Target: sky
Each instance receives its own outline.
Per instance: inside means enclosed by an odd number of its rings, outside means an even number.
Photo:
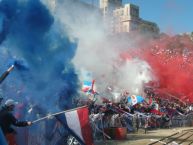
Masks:
[[[187,32],[193,32],[193,0],[123,0],[123,4],[128,3],[130,3],[138,5],[140,8],[140,17],[146,20],[148,20],[157,23],[159,27],[161,32],[163,32],[175,34]]]
[[[159,27],[161,32],[169,33],[171,34],[175,34],[189,32],[193,32],[193,0],[122,0],[123,4],[130,3],[137,5],[140,7],[140,17],[146,20],[148,20],[157,23]],[[98,0],[81,0],[90,3],[96,4]]]

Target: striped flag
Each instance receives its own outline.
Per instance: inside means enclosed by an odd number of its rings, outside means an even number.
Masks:
[[[89,91],[92,87],[92,82],[90,81],[85,81],[83,82],[82,91],[85,92]]]
[[[91,80],[93,81],[84,81],[83,84],[82,91],[84,92],[88,92],[92,94],[94,94],[96,90],[95,81],[96,80]]]
[[[88,107],[84,106],[86,107],[82,107],[65,112],[64,115],[59,115],[56,117],[68,130],[78,141],[80,143],[83,145],[94,145],[93,142],[92,136],[92,132],[91,127],[89,121],[89,116]]]

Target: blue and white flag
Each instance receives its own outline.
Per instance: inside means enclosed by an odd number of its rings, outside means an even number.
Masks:
[[[140,103],[144,101],[144,98],[141,96],[131,95],[133,96],[129,96],[128,99],[128,103],[132,104],[133,105],[138,104],[136,103]]]
[[[85,81],[83,82],[82,91],[85,92],[89,91],[92,87],[92,82],[90,81]]]

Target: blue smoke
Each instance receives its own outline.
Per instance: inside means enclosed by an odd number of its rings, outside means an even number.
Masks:
[[[57,110],[61,110],[73,108],[72,98],[78,96],[79,84],[78,76],[71,61],[76,52],[78,41],[77,39],[71,40],[65,31],[65,26],[56,21],[46,6],[43,5],[40,0],[1,0],[0,3],[0,66],[0,73],[3,73],[10,65],[14,64],[15,68],[2,84],[0,88],[3,92],[4,98],[12,98],[17,101],[22,102],[24,107],[22,111],[23,113],[23,118],[28,118],[31,120],[38,118],[36,114],[43,116],[50,112],[56,112]],[[34,106],[32,114],[26,115],[28,110],[29,106]],[[31,127],[37,129],[35,125]]]
[[[0,65],[4,70],[6,65],[10,65],[10,62],[14,64],[16,68],[2,86],[5,96],[10,97],[16,97],[16,100],[26,101],[27,100],[41,105],[45,109],[54,112],[57,108],[62,109],[72,108],[72,98],[77,96],[77,91],[79,87],[78,77],[71,61],[74,56],[75,55],[78,41],[76,40],[70,40],[62,25],[58,22],[56,22],[48,9],[42,4],[40,0],[27,0],[23,1],[19,0],[2,0],[0,3],[1,30],[0,28],[0,51],[5,52],[1,54],[3,60]],[[19,89],[22,87],[23,98],[19,97],[14,91]],[[6,64],[1,64],[6,62]]]

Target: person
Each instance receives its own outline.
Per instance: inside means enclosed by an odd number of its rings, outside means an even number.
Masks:
[[[147,134],[149,123],[149,117],[146,117],[145,119],[145,123],[144,127],[145,131],[145,134]]]
[[[126,108],[128,101],[128,97],[129,93],[130,92],[126,91],[121,94],[120,105],[121,108]]]
[[[6,138],[9,144],[10,145],[17,145],[16,143],[15,136],[16,132],[11,126],[13,125],[19,127],[23,127],[27,126],[32,125],[32,122],[28,121],[18,121],[14,116],[12,113],[14,110],[16,104],[13,99],[8,99],[5,103],[5,104],[0,110],[0,126],[2,130],[2,131]]]

